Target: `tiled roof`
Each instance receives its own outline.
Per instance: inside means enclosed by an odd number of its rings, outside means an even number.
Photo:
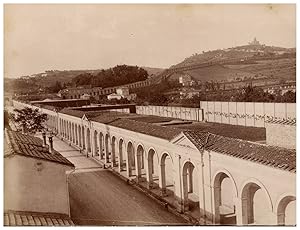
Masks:
[[[85,112],[79,110],[75,110],[67,108],[65,108],[61,110],[60,113],[66,114],[68,115],[77,117],[82,118],[85,113]]]
[[[74,167],[74,165],[68,160],[64,157],[58,152],[54,150],[53,153],[50,153],[48,148],[42,146],[42,140],[36,137],[31,136],[29,135],[21,134],[21,133],[9,130],[6,130],[5,135],[6,142],[5,146],[4,157],[8,157],[14,155],[20,155],[49,161]]]
[[[132,120],[133,120],[149,123],[156,123],[169,122],[173,120],[175,120],[175,118],[170,118],[155,116],[150,115],[146,116],[148,115],[142,115],[144,116],[140,116],[129,118]]]
[[[276,124],[287,125],[296,126],[296,121],[295,119],[291,120],[274,119],[273,119],[270,119],[266,121],[267,123]]]
[[[72,220],[71,220],[69,216],[63,214],[51,213],[32,212],[20,211],[5,211],[4,214],[4,226],[74,226],[74,224]]]
[[[184,135],[196,146],[199,150],[202,149],[205,144],[208,140],[209,133],[208,132],[192,131],[183,131]]]
[[[248,141],[225,137],[205,132],[185,131],[183,132],[190,141],[195,144],[195,145],[199,150],[204,146],[205,149],[238,158],[254,162],[273,167],[283,170],[292,172],[296,173],[296,152],[297,151],[279,147],[269,146]]]
[[[181,133],[181,130],[179,130],[172,128],[168,127],[164,127],[147,123],[143,122],[136,121],[128,119],[122,118],[123,119],[118,119],[110,123],[109,124],[109,125],[125,129],[152,136],[168,140],[170,140]]]
[[[133,115],[129,113],[124,113],[113,111],[100,111],[102,112],[97,112],[96,116],[92,116],[91,118],[90,114],[87,115],[90,120],[98,122],[105,124],[111,123],[112,122],[120,118],[128,118]]]

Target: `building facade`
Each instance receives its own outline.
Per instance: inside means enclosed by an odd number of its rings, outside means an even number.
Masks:
[[[52,148],[50,143],[50,149],[38,138],[13,131],[5,130],[5,136],[4,173],[4,214],[10,217],[4,224],[9,225],[74,225],[70,218],[70,207],[69,196],[66,172],[74,169],[74,165]],[[28,216],[29,219],[32,219],[32,223],[17,221],[19,216]],[[50,218],[49,222],[41,223],[45,218]],[[36,222],[32,217],[37,217]]]
[[[181,131],[171,128],[154,125],[122,118],[117,119],[110,114],[104,114],[94,117],[89,114],[76,114],[71,110],[61,113],[43,109],[41,110],[50,117],[47,126],[57,132],[60,137],[81,150],[88,156],[103,163],[117,173],[139,184],[145,183],[149,190],[159,189],[161,197],[167,197],[169,205],[173,206],[180,212],[194,214],[202,224],[214,225],[223,224],[250,225],[295,225],[296,171],[295,150],[265,145],[221,136],[205,132]],[[16,107],[27,106],[14,101]]]

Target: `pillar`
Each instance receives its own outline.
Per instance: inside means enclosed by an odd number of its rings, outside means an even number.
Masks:
[[[94,132],[95,132],[92,128],[90,131],[90,144],[91,152],[91,156],[95,156],[96,151],[95,144]]]
[[[115,141],[111,141],[111,166],[113,169],[116,165],[116,139],[113,140]]]
[[[85,135],[86,135],[84,130],[84,126],[81,126],[81,147],[83,151],[86,146],[84,146]]]
[[[153,180],[151,167],[150,162],[149,156],[149,152],[148,151],[148,156],[147,163],[145,167],[146,173],[147,188],[150,189],[154,188],[153,187]]]
[[[239,224],[239,226],[243,225],[243,210],[242,212],[243,208],[242,203],[243,203],[241,198],[235,198],[234,201],[235,201],[236,213],[236,221],[238,226]],[[245,201],[244,203],[246,203]],[[247,219],[247,216],[246,217]]]
[[[99,156],[98,156],[100,161],[102,154],[102,147],[100,137],[101,137],[100,132],[98,133],[97,131],[97,136],[98,150]]]
[[[138,153],[138,150],[135,155],[134,153],[135,163],[135,169],[137,182],[140,182],[141,176],[141,167],[142,161],[141,163],[141,158],[140,154],[142,153]]]
[[[123,160],[122,157],[122,153],[120,152],[120,148],[119,144],[117,150],[118,152],[118,158],[119,162],[118,167],[118,172],[121,173],[122,169]],[[124,151],[123,147],[122,150],[123,151]],[[119,143],[120,145],[120,142],[118,142]],[[123,146],[123,143],[122,144]]]
[[[183,205],[182,185],[181,174],[181,156],[177,154],[174,154],[174,171],[175,169],[174,178],[175,182],[174,191],[174,195],[175,201],[174,203],[176,207],[177,211],[181,212],[182,213],[184,212]]]
[[[110,151],[109,146],[110,144],[109,137],[108,135],[108,140],[106,144],[106,134],[104,137],[104,147],[105,145],[104,152],[104,162],[105,164],[109,163],[109,158],[108,160],[109,156],[109,149]]]
[[[166,190],[166,177],[165,166],[165,162],[161,162],[158,168],[159,178],[159,182],[160,194],[161,196],[165,196],[167,195]]]
[[[203,192],[205,196],[204,203],[205,201],[205,210],[204,215],[207,223],[209,224],[213,222],[214,216],[213,218],[214,208],[214,203],[213,190],[213,186],[211,183],[210,178],[212,177],[211,172],[211,157],[209,152],[205,151],[204,150],[203,157],[203,165],[204,163],[203,172]]]
[[[131,167],[131,164],[130,157],[128,153],[128,151],[126,148],[126,169],[127,177],[129,178],[132,174],[131,169],[132,171]]]

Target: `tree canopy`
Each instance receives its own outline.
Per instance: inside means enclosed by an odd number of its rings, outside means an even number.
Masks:
[[[93,87],[104,87],[102,88],[108,87],[117,86],[145,80],[149,77],[147,71],[142,68],[136,66],[118,65],[117,66],[104,70],[102,70],[95,75],[93,75],[89,73],[84,73],[79,75],[73,79],[72,80],[73,85],[77,86],[84,85],[90,85]]]
[[[10,118],[18,125],[18,129],[20,129],[24,128],[26,132],[31,133],[35,133],[44,129],[43,123],[47,120],[47,114],[41,113],[37,109],[33,109],[28,107],[26,107],[22,109],[14,109],[14,113],[10,113]]]

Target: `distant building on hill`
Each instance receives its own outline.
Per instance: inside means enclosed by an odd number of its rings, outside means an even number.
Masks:
[[[192,86],[196,84],[196,83],[189,74],[184,74],[180,76],[179,79],[179,83],[183,85],[181,86]]]
[[[248,42],[249,45],[253,45],[258,46],[263,44],[259,44],[261,43],[256,39],[256,36],[252,42]]]
[[[108,100],[116,99],[119,100],[125,98],[130,101],[130,100],[134,100],[136,98],[136,94],[130,94],[129,92],[129,88],[127,87],[121,87],[116,89],[116,93],[113,93],[107,96]]]

